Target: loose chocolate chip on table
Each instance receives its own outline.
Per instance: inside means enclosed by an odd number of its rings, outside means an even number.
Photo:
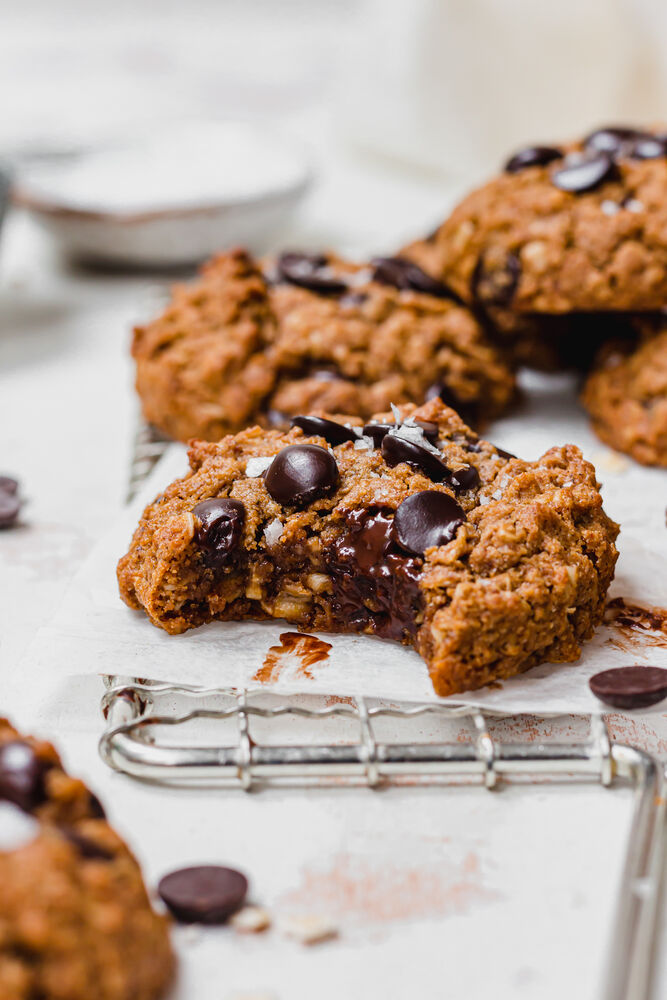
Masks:
[[[0,528],[5,528],[10,527],[15,523],[20,511],[21,503],[18,496],[0,490]]]
[[[113,860],[114,854],[110,850],[94,841],[89,837],[83,834],[71,827],[60,827],[60,831],[65,838],[75,847],[81,856],[87,859],[107,860]]]
[[[383,458],[391,468],[401,463],[405,463],[416,469],[435,482],[442,482],[450,477],[450,469],[438,456],[417,444],[404,438],[392,434],[388,434],[383,438],[381,447]]]
[[[339,479],[338,467],[334,456],[326,449],[316,445],[293,445],[282,449],[274,459],[265,476],[265,486],[271,497],[283,506],[304,505],[332,491],[338,485]]]
[[[227,561],[237,548],[241,538],[245,521],[245,506],[239,501],[228,498],[215,498],[198,503],[192,510],[195,520],[195,540],[218,564]]]
[[[4,475],[0,475],[0,492],[2,492],[13,495],[17,494],[19,484],[17,480],[12,477]]]
[[[342,424],[325,418],[299,415],[291,419],[291,424],[300,428],[308,435],[323,437],[330,445],[335,446],[345,442],[358,440],[354,431]]]
[[[499,247],[493,247],[482,253],[478,259],[473,272],[471,286],[472,295],[477,302],[488,305],[508,305],[514,296],[521,272],[520,263],[516,255]]]
[[[586,137],[583,144],[586,149],[607,153],[614,157],[628,142],[643,134],[634,128],[622,126],[611,126],[598,129]]]
[[[339,295],[344,293],[348,287],[346,283],[340,279],[321,272],[328,267],[327,257],[323,255],[294,252],[287,252],[280,255],[277,262],[277,271],[279,279],[319,294],[328,295]]]
[[[161,879],[158,885],[158,893],[175,918],[184,923],[221,924],[244,903],[248,889],[248,881],[242,873],[226,867],[208,865],[180,869],[168,874]]]
[[[576,162],[572,162],[552,172],[551,181],[559,189],[569,193],[583,193],[593,190],[606,181],[614,179],[619,175],[615,162],[608,153],[600,152]]]
[[[515,173],[532,166],[544,166],[563,156],[563,152],[555,147],[541,146],[534,146],[521,149],[510,158],[505,165],[504,170],[508,173]]]
[[[17,740],[0,745],[0,800],[10,801],[28,813],[46,800],[45,775],[52,765],[39,758],[33,748],[27,743]]]
[[[373,278],[377,282],[404,290],[411,290],[431,295],[435,297],[453,299],[457,298],[447,285],[428,274],[411,261],[400,257],[376,257],[370,262],[374,269]]]
[[[667,669],[656,667],[634,665],[626,667],[614,668],[603,671],[590,678],[589,685],[594,695],[603,702],[617,708],[626,709],[635,709],[650,706],[667,697]]]
[[[428,548],[445,544],[453,539],[460,524],[465,521],[465,513],[455,500],[447,494],[433,490],[427,490],[409,496],[397,508],[393,523],[392,536],[399,546],[408,552],[421,556]]]

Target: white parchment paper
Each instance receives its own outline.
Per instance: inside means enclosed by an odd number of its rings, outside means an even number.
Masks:
[[[211,687],[252,688],[269,648],[279,643],[279,634],[294,628],[284,622],[213,623],[174,638],[151,625],[142,613],[129,610],[119,599],[114,567],[125,550],[144,504],[187,468],[184,448],[174,444],[159,463],[139,497],[105,534],[72,584],[53,622],[39,632],[32,647],[32,670],[76,674],[95,673],[116,674]],[[488,431],[490,439],[525,458],[536,458],[551,445],[568,441],[578,444],[596,465],[608,513],[621,523],[620,558],[610,596],[622,596],[627,602],[647,606],[667,607],[667,530],[665,526],[667,474],[664,470],[646,469],[606,449],[590,432],[586,418],[577,405],[574,381],[567,376],[547,377],[530,374],[523,378],[527,396],[520,410]],[[651,633],[627,635],[615,626],[602,625],[576,665],[542,665],[501,685],[449,700],[509,713],[588,713],[601,707],[588,688],[588,678],[599,670],[634,663],[667,666],[667,640]],[[318,693],[342,696],[360,695],[398,700],[435,700],[425,664],[415,652],[392,642],[368,636],[321,636],[333,646],[327,659],[313,665],[307,678],[288,657],[271,690],[283,693]]]

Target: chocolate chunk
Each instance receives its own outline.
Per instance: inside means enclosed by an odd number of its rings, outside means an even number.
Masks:
[[[511,173],[515,173],[532,166],[544,166],[563,156],[563,152],[555,147],[541,146],[532,146],[523,148],[513,155],[506,163],[504,168],[505,172]]]
[[[421,572],[421,561],[407,555],[397,546],[392,537],[393,511],[387,508],[372,507],[351,511],[348,517],[349,529],[341,534],[324,553],[325,562],[333,583],[332,606],[335,620],[340,621],[347,630],[351,629],[401,641],[407,636],[415,636],[417,629],[416,620],[421,598],[418,585]]]
[[[477,487],[480,483],[480,477],[478,471],[475,466],[469,465],[456,470],[452,470],[450,474],[449,481],[455,489],[465,491]]]
[[[243,904],[248,890],[248,881],[242,873],[226,867],[208,865],[185,868],[169,873],[161,879],[158,885],[158,893],[172,914],[180,922],[185,923],[222,924]]]
[[[498,446],[494,446],[496,451],[499,456],[507,460],[515,459],[517,456],[503,449]]]
[[[0,799],[14,803],[25,811],[30,812],[46,800],[45,775],[52,765],[38,757],[33,747],[23,741],[17,740],[0,745]]]
[[[339,295],[347,291],[348,285],[339,278],[330,275],[322,272],[328,267],[328,258],[323,255],[292,252],[287,252],[280,255],[277,262],[277,273],[278,279],[306,289],[317,294],[328,295]]]
[[[521,272],[520,263],[516,255],[499,247],[489,249],[480,255],[475,266],[472,277],[471,290],[474,299],[481,304],[503,306],[509,304],[514,296]]]
[[[628,144],[623,150],[623,154],[629,158],[642,160],[647,159],[664,158],[667,154],[667,143],[662,139],[647,133],[639,136]]]
[[[401,463],[405,463],[416,469],[435,482],[441,482],[449,478],[450,470],[439,457],[421,446],[411,441],[393,434],[388,434],[383,438],[381,448],[383,457],[388,466],[393,467]]]
[[[195,518],[195,539],[197,543],[215,563],[221,565],[229,561],[239,546],[245,522],[245,506],[239,501],[223,497],[202,501],[193,508],[192,512]]]
[[[428,274],[410,260],[399,257],[376,257],[370,262],[374,270],[372,279],[382,284],[393,286],[402,290],[411,290],[431,295],[438,298],[457,299],[449,287],[439,280]]]
[[[465,513],[455,500],[447,494],[433,490],[426,490],[407,497],[399,506],[394,517],[392,537],[407,552],[417,555],[423,555],[428,548],[449,543],[455,536],[458,528],[465,520]]]
[[[19,484],[17,480],[12,477],[0,475],[0,492],[2,492],[13,495],[17,495]]]
[[[21,504],[18,496],[0,490],[0,528],[4,528],[11,527],[15,522],[20,512]]]
[[[593,190],[603,183],[617,178],[618,170],[611,156],[606,153],[601,152],[590,156],[577,162],[571,162],[552,172],[551,177],[552,183],[561,190],[570,193],[583,193]]]
[[[385,436],[392,430],[396,429],[396,424],[372,421],[363,426],[363,434],[372,438],[375,447],[379,447]],[[415,420],[415,424],[423,431],[424,435],[432,444],[436,444],[439,436],[439,431],[438,426],[434,422],[428,421]]]
[[[291,419],[291,424],[300,428],[308,435],[323,437],[330,445],[335,446],[345,442],[357,440],[357,436],[351,429],[340,423],[324,418],[312,416],[303,416],[299,415]]]
[[[606,153],[612,156],[618,154],[627,143],[643,134],[633,128],[622,126],[609,126],[597,130],[587,136],[583,144],[586,149]]]
[[[667,697],[667,669],[637,665],[608,669],[592,676],[589,681],[589,685],[594,695],[603,702],[617,708],[626,709],[635,709],[650,706]]]
[[[316,445],[293,445],[285,448],[277,454],[265,475],[265,485],[271,497],[283,506],[300,506],[305,505],[335,489],[339,482],[339,472],[335,458],[328,450]]]
[[[102,819],[106,819],[106,812],[100,800],[93,792],[90,793],[89,804],[90,814],[92,818]]]
[[[93,859],[109,861],[113,859],[114,855],[110,850],[94,841],[89,837],[70,827],[59,827],[62,834],[77,850],[81,856],[87,859]]]

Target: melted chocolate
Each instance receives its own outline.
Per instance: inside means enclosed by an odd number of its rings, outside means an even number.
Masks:
[[[373,633],[379,636],[400,641],[413,638],[417,630],[416,616],[420,606],[419,579],[422,567],[422,560],[406,555],[396,544],[392,536],[393,512],[382,507],[352,511],[348,516],[348,528],[325,553],[325,561],[333,582],[332,609],[335,617],[345,629]]]
[[[219,566],[228,564],[237,551],[242,537],[245,520],[245,506],[239,501],[223,497],[202,501],[193,508],[192,512],[195,518],[195,541],[206,554],[210,561]]]

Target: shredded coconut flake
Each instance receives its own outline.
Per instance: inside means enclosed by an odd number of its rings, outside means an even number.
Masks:
[[[362,435],[361,437],[357,439],[354,443],[354,450],[363,450],[374,451],[374,444],[373,439],[369,436]]]
[[[272,463],[275,456],[260,456],[249,459],[246,465],[246,476],[250,478],[257,478],[263,474],[269,467]]]
[[[604,214],[608,216],[612,216],[616,214],[620,211],[621,206],[618,204],[610,200],[604,200],[601,204],[601,209]]]
[[[267,524],[264,530],[264,535],[267,545],[272,546],[276,544],[280,539],[284,529],[284,524],[277,518],[275,518]]]
[[[389,435],[405,439],[440,457],[441,453],[426,437],[422,428],[415,424],[406,422],[389,431]]]

